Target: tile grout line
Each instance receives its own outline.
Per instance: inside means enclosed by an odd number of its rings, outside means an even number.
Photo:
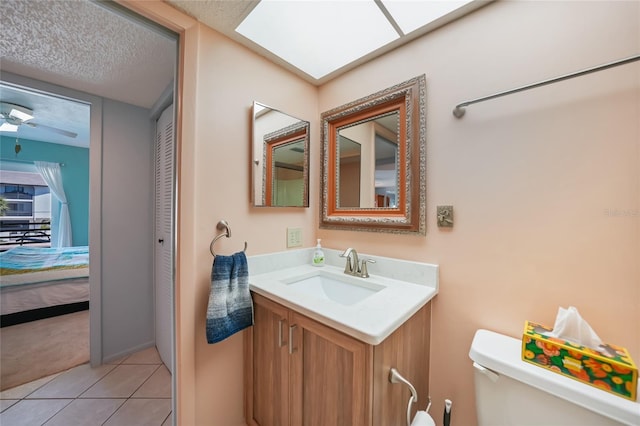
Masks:
[[[107,423],[124,405],[128,400],[128,398],[127,398],[109,415],[105,421],[100,424],[103,425]]]
[[[153,371],[131,394],[128,399],[133,398],[133,397],[138,390],[143,387],[145,383],[149,381],[150,379],[156,372],[160,368],[162,364],[159,364]]]
[[[144,384],[148,382],[153,375],[163,366],[162,362],[158,363],[138,363],[124,364],[127,358],[116,364],[110,364],[116,366],[111,371],[98,379],[86,389],[76,396],[71,398],[27,398],[63,374],[76,367],[67,370],[56,374],[52,378],[31,391],[27,394],[17,399],[10,399],[17,401],[2,411],[3,413],[23,401],[41,401],[52,400],[69,399],[70,401],[44,421],[41,425],[44,426],[56,416],[74,402],[80,400],[98,399],[105,400],[123,400],[102,424],[104,425],[111,418],[130,400],[140,400],[142,399],[157,400],[171,399],[172,398],[154,397],[134,398],[133,396]],[[81,398],[88,390],[103,379],[120,365],[141,365],[139,366],[151,365],[156,367],[149,375],[129,396],[124,398],[118,397],[105,397]],[[161,424],[163,424],[172,414],[171,410]]]
[[[129,400],[134,399],[133,396],[155,373],[162,365],[161,362],[146,379],[132,392],[130,396],[123,401],[118,407],[101,425],[105,425]],[[167,416],[160,425],[161,426],[171,414],[171,410]],[[157,365],[155,364],[126,364],[129,365]],[[146,399],[167,399],[165,398],[143,398]],[[112,399],[110,398],[104,398],[107,399]]]
[[[42,425],[43,426],[56,416],[56,415],[62,411],[72,403],[76,400],[75,399],[71,399],[69,403],[68,403],[63,407],[59,410],[52,414]]]

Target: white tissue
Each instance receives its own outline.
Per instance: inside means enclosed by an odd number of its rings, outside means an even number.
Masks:
[[[592,348],[598,348],[602,343],[602,341],[590,326],[580,315],[578,311],[575,307],[571,306],[567,309],[559,308],[555,323],[552,331],[546,334],[551,337],[559,338],[570,341],[574,343]]]
[[[411,426],[435,426],[435,422],[431,416],[425,411],[417,411],[417,412],[411,424]]]

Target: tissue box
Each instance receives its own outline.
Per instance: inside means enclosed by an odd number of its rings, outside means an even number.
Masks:
[[[522,360],[577,380],[630,400],[636,401],[638,370],[625,348],[620,347],[609,344],[604,344],[598,349],[586,347],[562,339],[545,336],[544,333],[551,332],[551,328],[526,320],[524,330],[522,348]]]

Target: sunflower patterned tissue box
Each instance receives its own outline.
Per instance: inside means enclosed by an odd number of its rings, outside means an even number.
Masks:
[[[556,337],[546,336],[554,329],[526,320],[523,338],[522,351],[522,360],[583,382],[632,401],[636,401],[638,370],[625,348],[609,344],[602,344],[596,349]]]

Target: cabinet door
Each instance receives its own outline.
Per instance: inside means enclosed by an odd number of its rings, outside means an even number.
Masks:
[[[318,426],[358,426],[371,425],[371,407],[372,347],[368,345],[292,311],[290,315],[292,331],[291,351],[291,425]]]
[[[250,425],[269,426],[284,426],[289,425],[289,384],[288,323],[287,319],[288,309],[254,293],[254,325],[250,330],[248,338],[248,358],[251,365],[247,366],[247,373],[252,375],[247,381],[247,420]]]

